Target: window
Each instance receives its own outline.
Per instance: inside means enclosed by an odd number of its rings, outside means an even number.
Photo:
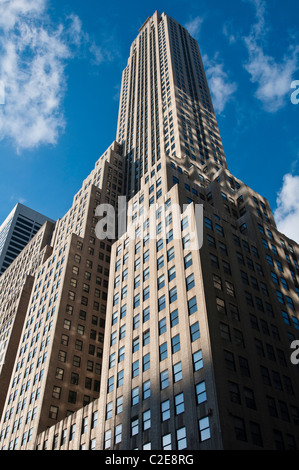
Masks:
[[[240,395],[239,385],[233,382],[228,382],[229,386],[230,399],[232,403],[236,403],[241,404],[241,400]]]
[[[192,273],[191,275],[186,278],[186,288],[188,292],[191,289],[195,286],[194,278],[194,274]]]
[[[177,447],[178,450],[186,449],[187,447],[186,429],[184,426],[176,431]]]
[[[188,216],[187,216],[183,218],[181,222],[181,230],[184,231],[188,226]]]
[[[216,299],[217,311],[220,313],[226,314],[226,310],[225,301],[222,299],[217,297]]]
[[[187,249],[187,248],[190,244],[190,234],[187,234],[187,235],[183,237],[182,241],[183,247],[183,249]]]
[[[209,418],[207,417],[206,417],[199,420],[199,424],[200,440],[203,441],[204,441],[210,438],[211,437],[210,432]]]
[[[119,339],[123,339],[125,337],[126,333],[126,324],[125,324],[121,326],[119,332]]]
[[[222,290],[222,281],[221,277],[215,274],[213,274],[213,284],[216,289],[221,290]]]
[[[160,373],[160,378],[161,390],[162,390],[168,387],[169,383],[168,370],[168,368]]]
[[[109,357],[109,368],[111,368],[115,366],[115,361],[116,353],[112,353]]]
[[[211,266],[218,268],[219,268],[219,264],[218,257],[211,253],[210,254],[210,258]]]
[[[213,227],[212,220],[207,217],[204,217],[204,221],[206,228],[211,229],[209,230],[213,230]]]
[[[175,405],[175,411],[176,415],[178,415],[184,412],[184,395],[182,392],[174,397]]]
[[[200,338],[200,333],[199,324],[200,323],[196,322],[190,326],[191,343],[192,341],[193,343],[196,339]]]
[[[146,354],[143,358],[143,371],[145,371],[149,369],[150,367],[150,353]]]
[[[250,372],[248,360],[246,358],[239,356],[239,360],[240,370],[241,374],[244,376],[250,377]]]
[[[136,308],[140,305],[140,295],[139,292],[135,297],[134,295],[133,305],[134,310]]]
[[[171,434],[167,434],[163,436],[162,437],[162,449],[165,450],[170,450],[172,449],[171,442]]]
[[[159,277],[157,281],[158,285],[158,290],[159,290],[165,286],[165,278],[164,273],[163,275]]]
[[[151,410],[148,410],[143,413],[143,432],[151,427]]]
[[[109,392],[113,391],[114,387],[114,376],[113,376],[109,378],[108,377],[107,393],[111,393]]]
[[[122,424],[120,424],[115,427],[115,444],[119,443],[120,441],[121,443],[122,437]]]
[[[179,323],[178,310],[179,309],[175,309],[174,311],[170,313],[170,315],[171,327],[172,327]]]
[[[156,247],[158,253],[163,247],[163,239],[161,239],[157,241],[157,244]]]
[[[168,278],[169,282],[173,280],[176,276],[176,269],[174,265],[173,267],[171,267],[168,271]]]
[[[234,421],[235,435],[237,440],[246,441],[247,441],[245,426],[244,420],[243,419],[238,417],[234,417]]]
[[[118,361],[119,363],[123,361],[125,356],[125,346],[122,346],[119,350]]]
[[[182,368],[181,361],[173,366],[173,378],[174,382],[177,382],[182,379]]]
[[[205,383],[204,381],[196,385],[196,389],[197,403],[198,404],[202,403],[207,400],[206,387]]]
[[[150,309],[151,308],[147,307],[143,310],[143,321],[144,323],[150,319]]]
[[[171,247],[167,252],[167,258],[168,262],[172,260],[174,258],[175,254],[174,247]]]
[[[234,371],[236,370],[235,361],[233,353],[229,352],[231,351],[224,351],[224,356],[225,362],[227,369]]]
[[[162,422],[167,420],[170,419],[170,402],[171,401],[167,400],[161,403],[161,420]]]
[[[293,311],[294,309],[294,305],[292,299],[290,297],[286,296],[286,298],[285,296],[287,304]]]
[[[164,256],[162,256],[158,258],[157,263],[157,268],[158,270],[164,266]]]
[[[193,354],[193,365],[194,371],[200,370],[203,366],[203,361],[202,350],[199,350],[194,353]]]
[[[276,292],[278,300],[280,303],[284,304],[284,300],[283,295],[280,291],[277,290]]]
[[[143,261],[145,264],[148,260],[149,262],[149,250],[148,250],[144,253],[143,257]]]
[[[110,419],[112,416],[113,406],[113,402],[109,402],[106,406],[106,420]]]
[[[216,242],[214,237],[207,233],[206,237],[208,242],[208,245],[214,248],[216,248]]]
[[[111,447],[111,430],[107,430],[105,433],[104,440],[104,448],[107,449]]]
[[[143,293],[143,299],[144,301],[148,299],[150,296],[150,286],[148,286],[144,288]]]
[[[225,281],[226,290],[227,294],[232,296],[235,297],[235,292],[234,285],[228,281]]]
[[[116,414],[118,414],[122,412],[123,410],[123,396],[121,396],[117,398],[116,403]]]
[[[169,293],[169,302],[172,303],[177,299],[177,290],[176,286],[170,290]]]
[[[173,354],[180,350],[180,336],[179,334],[177,335],[171,339],[172,348],[172,352]]]
[[[150,380],[149,380],[143,383],[143,400],[145,400],[150,397],[151,392],[150,391]]]
[[[252,409],[256,409],[255,400],[253,390],[250,389],[246,387],[244,387],[244,391],[245,401],[247,407]]]
[[[133,378],[139,375],[139,360],[135,361],[132,365],[132,378]]]
[[[133,406],[139,403],[139,387],[134,387],[136,388],[132,389],[131,396],[131,405]]]
[[[165,307],[166,303],[165,299],[165,295],[161,296],[158,300],[158,310],[159,312],[163,310]]]
[[[282,310],[282,316],[284,321],[287,325],[291,325],[290,319],[288,313]]]
[[[139,430],[139,427],[138,418],[133,418],[131,421],[131,436],[133,436],[137,434],[138,434]]]
[[[188,301],[188,309],[189,315],[191,315],[197,311],[197,304],[196,297],[194,297]]]
[[[149,345],[150,339],[150,331],[149,329],[147,330],[143,333],[143,346],[147,345],[148,343]]]
[[[159,335],[160,335],[166,332],[167,328],[166,323],[166,317],[165,317],[159,321]]]
[[[190,253],[186,255],[184,259],[184,261],[185,269],[186,269],[192,265],[192,254]]]

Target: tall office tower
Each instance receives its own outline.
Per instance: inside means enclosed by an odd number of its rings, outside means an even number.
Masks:
[[[97,162],[94,169],[84,181],[80,190],[74,197],[70,210],[55,224],[49,244],[44,248],[47,255],[39,260],[30,276],[30,285],[26,285],[26,298],[22,304],[21,298],[10,315],[15,315],[15,323],[23,327],[18,329],[19,337],[5,399],[0,426],[0,440],[2,449],[31,449],[37,434],[97,398],[99,394],[110,256],[111,240],[101,239],[95,234],[97,224],[96,209],[100,203],[108,204],[117,209],[117,197],[122,194],[123,183],[121,147],[117,143],[113,143]],[[16,283],[23,279],[26,269],[22,267],[22,253],[1,278],[7,292],[14,288],[12,275]],[[4,319],[2,332],[4,341],[10,318],[8,314],[1,310]],[[11,336],[8,340],[7,348],[16,343],[16,338]],[[30,244],[34,247],[41,235],[39,231]],[[1,309],[6,302],[2,298]]]
[[[291,342],[298,337],[298,245],[278,232],[268,202],[228,171],[197,43],[182,26],[164,14],[156,13],[144,23],[131,47],[129,60],[123,75],[117,138],[123,144],[127,165],[128,193],[130,197],[131,222],[135,224],[136,238],[132,237],[133,229],[124,234],[113,246],[108,300],[98,426],[99,448],[120,449],[206,449],[297,448],[299,444],[299,411],[296,395],[299,388],[298,368],[291,361]],[[194,229],[195,209],[201,203],[204,209],[203,246],[195,250],[190,241]],[[178,226],[176,205],[181,208]],[[183,204],[190,204],[189,212],[183,210]],[[155,218],[149,215],[153,207]]]
[[[227,166],[197,43],[182,26],[166,15],[156,13],[145,22],[132,46],[128,64],[123,74],[117,135],[126,165],[126,192],[128,199],[128,226],[111,247],[111,253],[100,390],[98,398],[59,421],[69,391],[73,390],[64,367],[63,381],[55,383],[61,393],[42,405],[41,414],[59,409],[56,424],[45,429],[25,445],[26,436],[20,435],[22,448],[53,449],[169,450],[224,449],[298,449],[299,407],[295,397],[299,389],[298,368],[291,360],[293,341],[298,339],[299,246],[277,230],[268,201],[230,173]],[[2,431],[5,435],[9,420],[13,389],[9,393]],[[56,344],[51,344],[52,358],[60,349],[69,356],[69,350],[59,345],[60,336],[56,333]],[[17,446],[12,433],[2,443],[11,448]],[[56,322],[64,322],[63,308]],[[18,426],[15,416],[11,422]]]
[[[54,222],[53,220],[27,207],[22,204],[18,203],[7,217],[0,227],[0,276],[18,255],[46,221]]]
[[[174,165],[180,171],[187,175],[189,180],[198,181],[198,171],[212,175],[221,167],[226,168],[226,161],[200,54],[198,44],[181,25],[164,14],[156,13],[149,18],[140,29],[137,38],[132,42],[128,64],[123,72],[116,140],[124,144],[124,154],[127,160],[127,193],[129,198],[142,188],[158,165],[162,166],[161,173],[164,187],[166,191],[174,184],[168,168]]]

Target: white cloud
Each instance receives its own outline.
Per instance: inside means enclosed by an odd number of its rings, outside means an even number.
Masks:
[[[275,112],[284,106],[287,98],[289,100],[290,85],[292,81],[292,76],[298,67],[299,47],[290,46],[287,52],[280,62],[276,61],[272,56],[266,54],[263,49],[263,45],[264,39],[267,29],[265,18],[265,4],[263,0],[249,0],[255,6],[256,12],[256,22],[252,27],[249,35],[243,39],[247,48],[249,57],[247,62],[245,68],[251,77],[251,81],[257,85],[255,95],[257,99],[261,101],[265,110],[269,112]]]
[[[299,241],[299,193],[298,189],[299,185],[299,175],[293,175],[289,173],[284,176],[282,186],[277,196],[277,208],[274,213],[274,215],[279,231],[298,243]]]
[[[232,44],[236,42],[236,38],[235,34],[234,34],[230,31],[232,28],[229,23],[225,23],[223,26],[222,33],[223,31],[224,36],[226,36],[230,44]]]
[[[198,38],[203,20],[200,16],[197,16],[184,25],[186,29],[187,29],[191,36],[197,39],[199,39]]]
[[[15,145],[18,150],[34,148],[42,144],[55,144],[65,125],[65,121],[63,109],[63,101],[66,89],[66,67],[71,59],[80,52],[80,48],[87,47],[89,55],[95,56],[97,65],[104,59],[99,56],[99,50],[95,44],[83,30],[80,18],[73,14],[66,18],[64,24],[53,24],[47,13],[47,0],[0,0],[0,79],[5,88],[5,104],[0,106],[0,140],[8,139]]]
[[[216,113],[222,113],[225,107],[230,100],[237,89],[237,84],[230,81],[228,75],[224,70],[224,65],[220,63],[216,60],[209,60],[206,54],[203,58],[207,78],[212,97],[213,105]]]

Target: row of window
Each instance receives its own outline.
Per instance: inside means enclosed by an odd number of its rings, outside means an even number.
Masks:
[[[163,450],[170,450],[174,449],[181,450],[188,448],[187,435],[186,427],[182,427],[175,430],[175,442],[173,441],[173,437],[171,433],[166,434],[161,437],[161,446]],[[205,417],[198,420],[200,442],[210,439],[211,435],[209,417]],[[149,409],[142,414],[142,430],[145,431],[151,427],[151,414]],[[123,428],[122,424],[120,424],[114,428],[114,445],[119,444],[122,440],[122,436]],[[105,432],[104,439],[104,449],[110,449],[113,445],[112,430],[110,429]],[[131,437],[138,435],[140,426],[138,418],[133,418],[130,423],[131,429]],[[147,450],[151,449],[151,442],[146,442],[143,446],[143,450]]]

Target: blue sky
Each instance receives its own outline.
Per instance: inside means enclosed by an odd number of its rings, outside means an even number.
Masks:
[[[299,79],[299,33],[298,26],[299,4],[297,0],[185,0],[106,2],[94,0],[0,0],[0,83],[4,84],[5,102],[0,107],[0,224],[18,201],[54,219],[63,216],[70,206],[74,195],[98,158],[115,139],[121,74],[126,64],[131,43],[145,19],[156,11],[165,12],[186,27],[198,41],[206,70],[229,168],[233,174],[269,200],[281,229],[292,238],[299,241],[299,106],[291,97],[296,90],[291,88],[291,83]]]

